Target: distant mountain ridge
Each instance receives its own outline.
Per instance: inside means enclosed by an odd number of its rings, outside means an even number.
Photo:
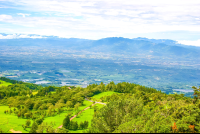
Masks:
[[[177,43],[177,41],[166,39],[154,39],[142,38],[140,37],[131,39],[120,37],[113,37],[105,38],[97,40],[82,39],[74,38],[61,38],[54,36],[45,36],[45,38],[28,38],[6,39],[0,39],[0,47],[3,46],[37,46],[43,48],[55,47],[56,48],[71,50],[95,52],[99,52],[115,54],[136,55],[136,56],[142,54],[148,56],[148,55],[155,56],[173,57],[188,58],[196,58],[200,57],[200,47],[188,46],[180,44]],[[29,35],[32,36],[36,36],[34,35]]]

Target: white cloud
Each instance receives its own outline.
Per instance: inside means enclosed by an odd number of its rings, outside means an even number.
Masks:
[[[34,15],[28,16],[31,14],[18,13],[18,15],[22,15],[24,17],[5,15],[0,15],[0,21],[6,22],[10,25],[13,25],[22,27],[24,28],[8,27],[6,31],[13,30],[17,33],[29,34],[52,35],[67,37],[88,38],[95,39],[102,38],[108,36],[117,36],[128,34],[135,33],[145,33],[173,31],[181,30],[184,31],[200,31],[200,1],[194,0],[170,0],[166,1],[150,0],[117,0],[113,1],[109,0],[49,0],[7,0],[21,6],[11,7],[31,12],[36,12],[39,14],[49,14],[53,16],[33,17]],[[77,17],[81,17],[78,20]],[[0,30],[4,30],[1,27]]]
[[[185,40],[178,40],[178,43],[186,45],[197,46],[199,46],[200,48],[200,39],[195,41]]]
[[[0,39],[11,39],[24,38],[47,38],[45,37],[40,36],[36,35],[31,36],[29,35],[20,35],[14,34],[10,34],[3,36],[5,35],[0,34]]]
[[[11,15],[7,15],[4,14],[0,15],[0,21],[4,21],[12,19],[12,16]]]
[[[29,14],[17,13],[17,15],[22,15],[25,19],[25,17],[31,15]]]

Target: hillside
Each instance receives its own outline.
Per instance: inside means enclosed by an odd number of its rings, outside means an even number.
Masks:
[[[38,87],[35,84],[35,89],[31,89],[26,85],[31,85],[31,84],[15,81],[15,84],[0,87],[1,94],[5,93],[5,96],[0,98],[1,109],[0,118],[4,122],[1,122],[0,129],[1,132],[17,131],[24,132],[45,132],[49,133],[58,132],[63,133],[70,132],[70,133],[74,132],[105,133],[117,132],[140,133],[144,132],[147,133],[163,133],[186,132],[200,132],[199,125],[200,117],[200,103],[199,98],[200,92],[200,88],[193,87],[194,91],[194,98],[184,97],[184,94],[167,94],[152,88],[147,87],[132,83],[124,82],[116,84],[113,81],[106,85],[102,83],[98,85],[96,84],[91,84],[85,88],[77,87],[69,87],[65,86],[59,87],[50,86],[46,87]],[[18,91],[18,94],[6,94],[9,92]],[[10,79],[1,78],[7,81]],[[91,100],[97,101],[96,103]],[[19,87],[21,87],[19,92]]]

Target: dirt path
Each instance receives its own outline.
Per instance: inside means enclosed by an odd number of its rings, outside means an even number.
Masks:
[[[98,103],[104,105],[106,105],[106,103],[98,102],[96,102],[96,100],[94,104],[92,104],[92,106],[96,104]],[[81,112],[82,112],[90,108],[91,107],[88,107],[78,113],[78,116]],[[74,116],[70,118],[70,121],[76,117],[77,115],[74,115]],[[57,128],[62,128],[63,125],[62,125]],[[85,99],[92,102],[94,102],[91,100]]]
[[[23,133],[20,131],[16,131],[12,129],[8,131],[11,131],[13,133]]]

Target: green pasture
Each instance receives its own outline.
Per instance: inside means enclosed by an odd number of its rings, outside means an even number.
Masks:
[[[92,126],[91,125],[91,121],[93,117],[94,113],[94,109],[93,108],[90,109],[90,108],[84,111],[75,118],[74,117],[73,121],[77,121],[79,125],[81,121],[84,122],[84,121],[88,121],[89,122],[88,127]],[[77,131],[70,130],[70,133],[82,133],[83,130],[75,130]],[[84,130],[86,130],[85,128]]]
[[[54,124],[54,128],[58,128],[61,124],[62,126],[63,121],[67,114],[68,115],[70,112],[72,117],[73,116],[74,116],[76,112],[73,108],[72,111],[68,111],[70,110],[62,112],[60,115],[58,115],[51,117],[46,117],[44,120],[44,122],[47,122],[48,124],[53,123]],[[84,100],[83,105],[84,106],[81,106],[78,108],[80,111],[88,107],[92,104],[92,102]]]
[[[118,92],[109,91],[107,92],[103,92],[98,94],[91,97],[92,100],[96,101],[100,101],[101,98],[105,96],[109,96],[115,93],[116,93]]]
[[[33,95],[35,95],[39,92],[37,91],[32,92]]]
[[[28,131],[25,131],[22,126],[23,123],[24,125],[27,119],[18,118],[14,113],[10,114],[5,114],[4,111],[7,110],[9,111],[11,109],[7,106],[0,106],[0,127],[3,131],[7,133],[11,133],[12,132],[8,131],[12,129],[16,131],[20,131],[24,133],[28,133],[30,129],[31,128],[27,128]],[[13,112],[14,111],[13,108],[11,108]]]
[[[77,121],[79,125],[81,121],[82,122],[87,121],[89,122],[88,127],[88,129],[91,125],[91,122],[93,118],[94,112],[94,108],[95,106],[99,109],[103,107],[105,105],[99,104],[95,104],[94,106],[86,110],[81,113],[75,118],[74,117],[73,121]],[[77,131],[70,130],[70,133],[83,133],[81,132],[86,130],[75,130]]]
[[[18,118],[14,113],[10,114],[5,114],[4,111],[7,110],[9,111],[11,109],[7,106],[0,106],[0,127],[3,131],[7,133],[12,133],[8,130],[14,129],[12,130],[19,131],[20,131],[24,133],[28,133],[30,130],[30,128],[26,128],[27,131],[24,130],[22,126],[23,123],[24,125],[27,119]],[[52,123],[54,128],[58,128],[63,122],[63,120],[70,112],[72,116],[74,116],[76,112],[73,108],[71,111],[65,111],[58,115],[51,117],[45,117],[43,122],[48,122],[46,123],[50,124]],[[79,107],[79,109],[80,111],[88,107],[93,103],[89,101],[84,100],[86,101],[83,102],[84,105]],[[13,108],[11,108],[13,112],[14,111]]]
[[[7,82],[0,80],[0,87],[3,86],[13,85],[12,84],[12,83]]]
[[[94,106],[90,108],[89,108],[81,113],[75,118],[74,117],[73,121],[77,121],[78,123],[79,125],[80,123],[81,122],[88,121],[89,125],[88,123],[88,129],[91,125],[91,123],[94,113]],[[86,129],[82,130],[77,130],[75,131],[71,130],[68,132],[73,133],[82,133],[82,131],[86,131]],[[105,105],[97,104],[95,104],[95,107],[96,105],[99,109]]]
[[[51,91],[52,94],[56,93],[56,91]]]

